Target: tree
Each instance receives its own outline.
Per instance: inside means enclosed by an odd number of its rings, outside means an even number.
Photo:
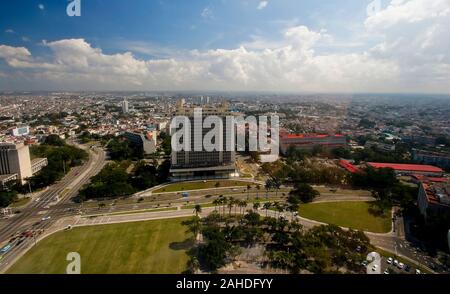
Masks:
[[[261,205],[259,202],[255,202],[253,205],[253,209],[254,211],[258,211]]]
[[[290,196],[296,198],[302,202],[305,203],[309,203],[313,201],[316,197],[320,195],[320,193],[312,188],[313,187],[308,184],[304,183],[297,183],[294,185],[294,189],[290,192]],[[291,199],[290,201],[291,203],[295,200]]]
[[[194,213],[196,214],[197,218],[202,211],[202,209],[201,205],[197,204],[196,206],[195,204]]]
[[[265,204],[264,202],[263,208],[265,209],[266,213],[266,218],[268,215],[268,210],[271,208],[272,204],[268,202],[266,202]]]

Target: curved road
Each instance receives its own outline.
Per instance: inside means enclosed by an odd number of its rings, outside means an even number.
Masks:
[[[20,214],[14,216],[9,219],[0,221],[0,244],[5,244],[11,239],[18,236],[11,250],[4,255],[0,262],[0,271],[25,250],[34,244],[38,236],[43,233],[61,216],[55,212],[59,211],[58,207],[64,207],[69,203],[70,199],[76,196],[81,187],[85,184],[102,169],[106,161],[106,154],[104,150],[99,148],[89,150],[89,160],[79,167],[73,168],[62,180],[50,187],[38,197],[39,201],[35,200],[22,210]],[[19,238],[23,232],[30,232],[30,237],[26,238]],[[42,221],[43,217],[48,218],[46,221]],[[57,202],[57,199],[60,195],[61,197]],[[76,205],[72,204],[72,207]]]

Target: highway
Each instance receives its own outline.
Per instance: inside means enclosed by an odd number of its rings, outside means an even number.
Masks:
[[[0,261],[0,272],[23,251],[34,244],[37,237],[53,224],[61,216],[59,207],[64,207],[68,204],[73,207],[78,207],[81,205],[71,203],[70,199],[76,196],[81,187],[89,181],[91,177],[95,175],[102,169],[106,162],[106,154],[104,150],[99,148],[89,149],[89,159],[81,166],[73,168],[62,180],[50,187],[31,203],[22,209],[20,213],[0,222],[0,244],[4,245],[10,240],[15,238],[12,249],[7,252]],[[24,232],[28,235],[25,237],[21,236]],[[43,221],[44,217],[48,220]]]
[[[111,200],[81,204],[74,203],[69,200],[76,195],[81,187],[93,176],[101,170],[106,161],[106,153],[101,149],[90,150],[90,159],[83,166],[75,168],[60,182],[52,186],[39,197],[40,201],[30,203],[20,214],[6,221],[0,221],[0,244],[4,244],[16,235],[29,231],[33,232],[32,237],[24,238],[20,244],[16,244],[0,261],[0,272],[2,272],[36,242],[36,238],[45,235],[46,231],[53,225],[57,226],[61,223],[73,225],[93,225],[122,222],[178,217],[192,215],[192,209],[181,209],[185,205],[203,204],[210,203],[221,195],[243,200],[250,198],[251,202],[258,194],[261,201],[278,201],[283,202],[283,193],[267,192],[246,192],[244,188],[229,188],[205,190],[201,192],[195,193],[186,199],[177,193],[168,193],[163,197],[146,197],[141,203],[136,197],[123,200]],[[400,229],[403,223],[399,217],[395,224],[396,230],[387,234],[381,234],[367,233],[373,244],[386,250],[408,258],[428,267],[432,267],[433,263],[432,259],[419,251],[404,239],[404,231]],[[370,201],[368,197],[355,195],[333,195],[329,197],[319,197],[316,202],[331,201]],[[306,229],[321,224],[317,222],[301,218],[300,222]],[[61,195],[65,190],[66,192],[57,204],[52,205],[57,195]],[[146,209],[169,208],[167,211],[151,212]],[[214,210],[214,207],[205,207],[202,214],[208,213]],[[269,215],[275,216],[276,212],[268,211]],[[98,203],[104,203],[103,207],[98,206]],[[40,219],[51,217],[45,221]],[[253,208],[250,202],[248,208]],[[291,213],[285,213],[287,218]],[[265,210],[260,213],[265,214]]]

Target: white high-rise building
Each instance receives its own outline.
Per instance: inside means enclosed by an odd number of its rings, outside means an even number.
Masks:
[[[126,98],[125,98],[123,102],[122,103],[122,112],[126,114],[127,113],[129,113],[129,103]]]
[[[30,158],[29,147],[22,144],[17,145],[10,143],[0,143],[0,174],[3,175],[17,174],[19,180],[23,183],[25,183],[25,180],[33,175],[32,170],[31,162]]]
[[[29,178],[43,169],[44,167],[48,165],[48,160],[45,158],[36,158],[32,160],[30,158],[30,154],[29,147],[23,144],[5,143],[0,143],[0,178],[3,184],[11,179],[17,180],[24,184],[26,183],[27,178]]]

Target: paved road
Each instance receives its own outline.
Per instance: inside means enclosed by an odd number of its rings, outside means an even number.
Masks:
[[[180,209],[176,211],[149,212],[134,214],[125,214],[127,212],[155,208],[158,201],[154,201],[138,203],[134,202],[113,204],[113,201],[104,201],[107,205],[101,209],[97,206],[83,207],[77,204],[66,201],[77,194],[78,189],[102,168],[105,160],[102,149],[98,154],[93,154],[87,164],[80,168],[74,170],[62,181],[47,191],[41,197],[41,202],[30,204],[26,211],[19,217],[9,220],[12,227],[2,226],[0,230],[0,239],[9,237],[16,232],[23,232],[27,227],[44,233],[39,238],[49,233],[49,229],[52,225],[52,230],[62,229],[70,225],[74,226],[103,224],[180,217],[193,215],[192,209]],[[379,234],[367,233],[372,243],[376,246],[416,261],[423,265],[430,267],[433,263],[432,259],[414,249],[404,238],[404,231],[398,228],[402,227],[402,218],[397,218],[395,230],[388,234]],[[0,271],[13,261],[36,241],[32,239],[28,239],[8,253],[0,263]],[[369,201],[372,199],[359,196],[339,195],[334,195],[330,197],[321,197],[320,201]],[[38,214],[52,199],[56,194],[71,186],[71,190],[64,199],[54,206],[50,207],[45,214]],[[203,191],[203,195],[189,197],[190,204],[205,202],[210,202],[219,196],[216,195],[205,200],[205,195],[213,191]],[[172,207],[181,206],[186,203],[186,199],[178,196],[171,200],[165,200],[166,204],[160,206],[164,207],[170,202]],[[307,229],[322,223],[300,218],[300,223]],[[247,200],[248,192],[237,193],[230,188],[229,193],[234,195],[224,195]],[[32,227],[33,222],[39,221],[43,216],[50,216],[52,220],[41,222],[36,227]],[[268,201],[273,201],[276,196],[281,197],[280,193],[268,193]],[[207,214],[213,211],[215,207],[203,208],[202,214]],[[95,217],[82,217],[77,214],[81,208],[84,215],[100,215]],[[259,192],[259,198],[263,200],[267,198],[264,192]],[[269,216],[277,216],[276,212],[268,211]],[[291,214],[285,213],[286,218],[293,218]],[[125,213],[118,215],[113,215],[109,213]],[[265,215],[265,211],[261,210],[261,214]],[[85,170],[83,174],[79,169]],[[79,174],[78,180],[75,174]],[[254,198],[255,194],[251,194]],[[253,208],[249,205],[249,209]]]
[[[89,159],[86,163],[79,167],[74,168],[60,181],[41,194],[38,201],[33,200],[28,206],[21,210],[21,213],[5,220],[0,221],[0,244],[4,244],[14,237],[24,232],[29,231],[33,233],[33,237],[21,239],[17,238],[12,249],[4,255],[0,263],[0,271],[25,250],[34,244],[39,235],[45,232],[60,216],[58,207],[63,207],[67,205],[72,197],[76,196],[81,187],[88,182],[90,178],[98,173],[103,167],[106,161],[106,153],[101,149],[96,148],[89,151]],[[49,218],[47,221],[40,221],[44,217]],[[57,196],[61,196],[58,202],[55,201]]]

